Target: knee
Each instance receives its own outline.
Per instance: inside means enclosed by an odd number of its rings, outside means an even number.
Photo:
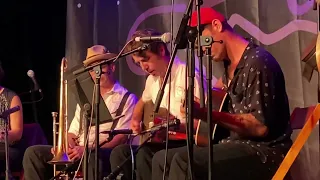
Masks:
[[[136,155],[136,164],[137,168],[142,168],[146,166],[144,165],[147,165],[151,167],[152,159],[153,154],[151,153],[149,148],[147,147],[141,147],[143,148],[139,149],[138,153]]]
[[[34,156],[36,156],[36,153],[35,152],[37,147],[33,146],[29,147],[28,147],[25,152],[24,155],[24,159],[29,159]]]
[[[161,151],[156,152],[153,157],[152,160],[152,165],[153,167],[157,167],[161,166],[161,168],[164,164],[165,152],[165,150],[161,150]]]
[[[23,164],[32,161],[36,162],[40,162],[44,161],[45,162],[51,159],[53,156],[50,151],[51,147],[50,146],[34,145],[36,146],[32,146],[28,147],[24,153],[23,160]]]
[[[141,160],[142,160],[146,159],[149,154],[148,148],[144,147],[143,147],[140,149],[139,150],[136,155],[137,162]]]
[[[116,147],[111,151],[110,156],[110,162],[121,160],[125,159],[126,158],[130,155],[130,149],[128,145],[122,144],[124,145],[120,145]]]
[[[36,160],[39,159],[39,155],[38,157],[36,151],[37,151],[37,147],[36,146],[33,146],[29,147],[25,150],[23,158],[23,165],[27,165],[25,164],[32,160]]]
[[[179,168],[182,164],[186,164],[188,162],[185,162],[185,161],[182,154],[178,153],[176,153],[173,157],[171,164],[171,166],[176,167],[174,166],[179,166]]]

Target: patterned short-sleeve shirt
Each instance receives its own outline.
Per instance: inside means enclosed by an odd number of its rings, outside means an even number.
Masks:
[[[222,140],[222,143],[230,142],[245,143],[255,148],[260,149],[272,147],[280,150],[280,152],[284,152],[291,144],[290,136],[292,131],[291,131],[289,122],[290,118],[290,114],[288,100],[286,92],[284,76],[280,67],[280,66],[274,57],[264,49],[252,43],[249,43],[243,54],[241,59],[234,73],[234,76],[228,87],[228,78],[227,74],[224,75],[223,82],[226,86],[227,92],[228,92],[227,109],[231,114],[242,114],[251,113],[258,120],[268,127],[268,134],[265,138],[249,139],[245,139],[241,137],[235,132],[231,132],[230,137],[226,140]],[[229,64],[225,63],[226,67]]]
[[[4,88],[2,92],[1,94],[0,92],[0,114],[9,109],[11,104],[11,102],[14,96],[16,96],[16,94],[12,91],[6,88]],[[0,133],[4,133],[5,131],[5,119],[0,118]],[[0,143],[4,143],[4,140],[2,139],[0,139]],[[7,122],[10,122],[10,115],[9,118]],[[9,130],[10,128],[10,127],[7,123],[8,127]]]

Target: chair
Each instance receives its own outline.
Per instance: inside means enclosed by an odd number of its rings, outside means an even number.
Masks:
[[[33,123],[29,124],[24,124],[23,127],[23,132],[21,140],[16,144],[12,146],[20,149],[23,154],[27,148],[34,145],[48,145],[47,140],[42,130],[41,126],[37,123]],[[16,166],[12,167],[11,172],[12,176],[15,177],[19,177],[20,180],[24,180],[22,164],[17,164]],[[4,174],[1,174],[1,176],[4,176]]]
[[[279,167],[272,179],[273,180],[280,180],[284,179],[286,175],[302,148],[305,143],[319,120],[320,116],[320,103],[315,106],[304,108],[295,108],[291,116],[291,121],[290,119],[292,129],[294,130],[298,129],[302,129],[301,130],[296,139],[289,150]]]

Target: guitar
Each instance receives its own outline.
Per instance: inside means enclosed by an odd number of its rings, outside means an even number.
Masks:
[[[166,120],[168,110],[164,108],[159,108],[158,113],[154,114],[153,111],[154,104],[150,101],[145,103],[143,113],[142,130],[145,130],[155,125],[162,123]],[[196,129],[194,136],[196,146],[208,146],[208,131],[207,122],[199,120],[195,123]],[[227,93],[217,88],[212,88],[212,104],[213,110],[221,112],[224,108],[223,105],[225,100],[227,96]],[[227,137],[230,132],[214,123],[214,129],[212,137],[216,143],[223,138]],[[175,129],[170,128],[169,133],[169,140],[186,140],[187,136],[185,132],[180,132]],[[165,142],[166,138],[165,134],[165,130],[155,135],[156,136],[149,141],[153,142]],[[149,137],[149,133],[144,135],[141,135],[140,142],[141,143],[147,138]],[[174,118],[171,114],[170,119]]]
[[[199,120],[198,125],[196,130],[195,141],[195,145],[203,147],[208,146],[208,123],[202,120]],[[227,97],[227,93],[224,91],[220,89],[216,88],[212,88],[212,110],[220,112],[221,112],[227,107],[224,107],[224,103]],[[214,124],[212,138],[214,141],[214,143],[216,143],[220,140],[228,136],[230,132],[226,129],[221,127],[216,124]]]
[[[154,105],[153,101],[149,101],[144,104],[144,105],[142,125],[142,131],[150,128],[155,125],[161,124],[162,123],[166,123],[167,116],[168,110],[164,108],[160,107],[158,113],[153,113]],[[169,128],[169,140],[185,140],[185,133],[177,132],[177,128]],[[153,138],[151,138],[150,142],[159,142],[157,143],[164,142],[166,139],[166,133],[165,129],[161,131],[157,132]],[[145,139],[149,137],[149,133],[140,136],[140,143],[142,143]],[[170,113],[169,117],[169,121],[174,119],[174,117]]]

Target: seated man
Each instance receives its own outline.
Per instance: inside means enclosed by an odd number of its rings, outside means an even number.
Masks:
[[[131,128],[138,133],[141,131],[140,124],[143,120],[143,114],[144,108],[151,100],[154,104],[162,84],[170,59],[170,55],[166,45],[162,42],[152,42],[150,45],[150,49],[133,54],[132,57],[135,63],[140,66],[143,70],[149,74],[145,84],[145,88],[143,92],[142,96],[135,107],[131,122]],[[184,102],[186,91],[185,86],[186,64],[182,62],[177,58],[172,65],[171,78],[171,83],[168,81],[165,87],[165,91],[160,107],[169,110],[170,114],[180,119],[181,123],[180,131],[185,133],[185,116],[181,116],[180,107]],[[135,159],[136,163],[136,179],[149,180],[151,179],[152,165],[152,159],[154,154],[160,150],[165,149],[165,143],[163,142],[158,143],[149,142],[140,149],[136,155]],[[115,148],[112,152],[110,160],[112,170],[116,169],[118,165],[122,164],[129,155],[130,157],[130,149],[128,145],[122,145]],[[161,35],[160,33],[150,29],[136,31],[133,35],[132,40],[136,37],[145,37]],[[127,162],[122,168],[124,179],[131,180],[132,176],[131,166],[131,162]],[[194,93],[197,98],[200,98],[200,76],[198,72],[195,73],[194,89]],[[168,146],[170,148],[183,146],[187,143],[185,140],[170,139]],[[128,52],[142,45],[142,42],[131,41],[128,46]],[[170,108],[168,109],[168,100],[170,97]],[[171,88],[169,91],[169,86],[171,84]]]
[[[9,115],[8,118],[9,121],[8,132],[9,156],[9,161],[10,169],[16,163],[20,163],[22,158],[23,154],[18,148],[12,146],[21,139],[23,131],[23,114],[22,105],[19,96],[16,95],[16,93],[4,87],[0,86],[0,114],[7,110],[16,106],[20,106],[20,110]],[[6,168],[6,164],[5,141],[5,119],[0,118],[0,172],[5,172]],[[4,76],[4,71],[0,61],[0,83]],[[19,168],[22,165],[20,164]]]
[[[215,123],[230,130],[231,136],[223,140],[218,144],[213,145],[213,168],[208,170],[208,147],[194,147],[194,179],[208,179],[208,171],[212,171],[212,179],[217,180],[232,180],[236,179],[257,180],[271,180],[283,158],[292,144],[290,137],[292,131],[289,124],[290,114],[284,78],[281,68],[274,57],[263,48],[249,42],[234,32],[223,15],[210,8],[202,8],[200,24],[203,28],[202,35],[207,36],[211,36],[217,41],[222,39],[223,44],[215,43],[212,44],[212,53],[214,56],[213,61],[225,61],[225,74],[220,82],[228,94],[228,98],[225,102],[228,108],[228,112],[212,112],[212,118]],[[188,175],[188,155],[185,147],[177,149],[169,150],[171,154],[175,153],[170,166],[169,179],[187,179]],[[197,118],[206,120],[207,116],[206,109],[195,108],[194,113]],[[191,19],[191,27],[197,26],[197,14],[194,12]],[[155,160],[153,166],[159,166],[153,173],[157,174],[162,173],[161,165]],[[153,176],[153,180],[161,178]]]
[[[100,131],[110,130],[110,128],[115,127],[115,129],[120,129],[129,128],[133,109],[136,103],[137,99],[134,94],[127,94],[128,90],[121,86],[114,78],[115,64],[102,65],[102,71],[100,83],[101,96],[103,97],[104,101],[112,116],[115,117],[118,108],[120,108],[121,101],[125,102],[122,112],[123,117],[118,120],[117,124],[113,124],[117,121],[100,124]],[[46,162],[50,161],[53,158],[54,154],[52,146],[46,146],[38,145],[27,148],[23,159],[24,175],[26,180],[46,180],[51,178],[53,170],[51,165]],[[80,119],[80,113],[81,109],[79,105],[77,105],[75,115],[72,121],[67,135],[68,137],[69,148],[67,153],[72,161],[78,161],[83,154],[84,148],[84,134]],[[109,172],[109,157],[111,149],[121,144],[126,143],[127,139],[126,135],[121,134],[115,136],[111,141],[103,145],[100,150],[100,155],[99,164],[101,175],[100,173],[98,179],[102,179],[103,173]],[[96,45],[88,49],[87,60],[91,57],[107,53],[105,47],[100,45]],[[95,156],[91,153],[88,165],[88,179],[94,179],[94,172]],[[92,127],[88,132],[89,137],[88,146],[93,149],[95,146],[93,145],[95,138],[95,127]],[[99,134],[99,143],[101,143],[107,139],[107,134]],[[93,79],[95,78],[95,74],[92,70],[90,73]]]

